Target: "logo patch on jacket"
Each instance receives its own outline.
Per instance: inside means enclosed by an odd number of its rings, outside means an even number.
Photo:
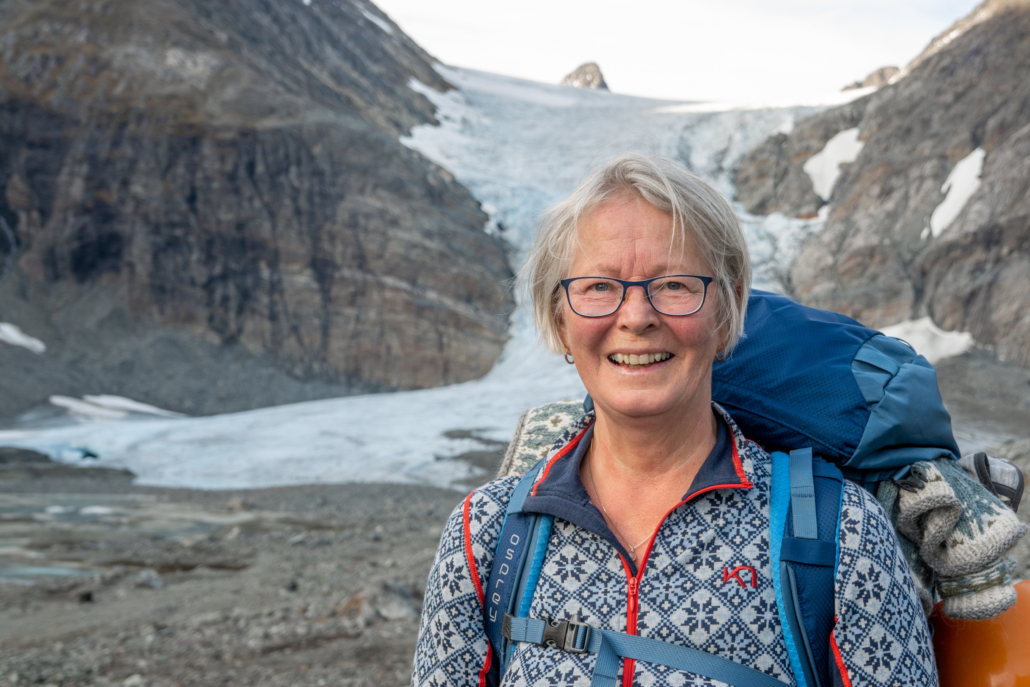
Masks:
[[[723,584],[732,580],[737,582],[743,589],[748,586],[740,576],[740,573],[745,571],[750,573],[750,580],[752,589],[757,587],[757,574],[755,568],[751,566],[737,566],[731,571],[726,567],[724,567],[723,576]]]

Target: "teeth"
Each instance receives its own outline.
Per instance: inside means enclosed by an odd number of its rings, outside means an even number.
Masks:
[[[614,353],[609,357],[618,364],[634,366],[644,366],[663,361],[672,357],[670,353],[644,354],[643,355]]]

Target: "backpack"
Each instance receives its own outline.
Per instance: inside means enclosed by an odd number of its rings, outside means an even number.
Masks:
[[[802,306],[786,297],[754,290],[749,298],[744,336],[731,357],[713,364],[713,399],[726,409],[746,435],[764,445],[772,456],[771,552],[774,592],[795,681],[805,687],[828,687],[832,682],[828,641],[834,622],[834,585],[838,560],[838,528],[845,477],[874,493],[881,479],[905,480],[911,464],[945,457],[960,458],[932,365],[904,342],[884,335],[842,315]],[[526,431],[535,419],[524,414],[501,470],[501,475],[524,474],[509,500],[484,601],[485,628],[503,677],[516,641],[542,644],[574,653],[598,653],[592,685],[615,687],[619,657],[635,658],[700,674],[734,685],[783,685],[755,669],[708,653],[647,638],[593,628],[577,620],[547,621],[527,617],[542,566],[553,520],[551,516],[522,513],[522,505],[543,466],[559,455],[543,448],[575,420],[569,402],[544,408],[552,412],[543,431]],[[588,395],[582,408],[589,413],[594,407]],[[559,454],[572,450],[575,442],[568,442]]]

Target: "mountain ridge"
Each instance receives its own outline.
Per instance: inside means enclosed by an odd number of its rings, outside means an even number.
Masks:
[[[398,141],[416,125],[436,122],[432,103],[407,86],[413,78],[439,91],[452,88],[434,69],[431,58],[370,4],[351,2],[301,4],[253,0],[229,5],[159,0],[144,6],[126,0],[43,1],[0,5],[0,212],[18,235],[17,269],[0,291],[0,309],[19,312],[50,334],[47,352],[27,362],[19,351],[0,346],[0,363],[9,373],[12,397],[0,404],[0,415],[19,413],[54,394],[117,393],[170,409],[207,414],[364,391],[421,388],[475,379],[490,369],[503,348],[512,300],[505,283],[512,277],[503,241],[482,231],[488,216],[452,175]],[[227,392],[206,396],[179,373],[157,386],[148,377],[169,378],[151,352],[153,337],[167,341]],[[133,323],[108,334],[97,324],[106,318]]]
[[[905,77],[843,107],[827,110],[799,123],[790,134],[768,140],[745,157],[736,174],[738,197],[751,212],[764,213],[777,211],[796,216],[820,210],[827,215],[823,229],[805,241],[790,269],[788,285],[802,302],[844,313],[877,327],[929,315],[943,329],[969,331],[979,344],[994,349],[1000,359],[1030,366],[1030,296],[1024,286],[1030,282],[1030,172],[1024,160],[1030,138],[1030,43],[1030,2],[984,2],[929,45]],[[823,149],[830,137],[854,127],[863,145],[855,160],[843,165],[826,208],[802,168],[807,160]],[[985,151],[980,184],[950,225],[931,230],[931,218],[949,193],[943,188],[956,165],[979,149]]]

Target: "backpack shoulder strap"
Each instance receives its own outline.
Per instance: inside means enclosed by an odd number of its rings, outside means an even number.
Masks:
[[[547,461],[543,460],[532,467],[518,483],[509,501],[491,569],[486,595],[484,613],[485,629],[492,648],[497,653],[500,675],[504,674],[510,654],[510,643],[502,631],[506,616],[525,617],[539,577],[554,517],[522,512],[522,507],[535,482],[540,469]]]
[[[784,637],[797,682],[808,687],[828,687],[831,683],[830,637],[835,621],[835,579],[838,560],[839,527],[843,488],[843,476],[837,467],[813,456],[810,448],[792,451],[789,456],[778,452],[773,454],[773,477],[770,534],[773,581]]]

